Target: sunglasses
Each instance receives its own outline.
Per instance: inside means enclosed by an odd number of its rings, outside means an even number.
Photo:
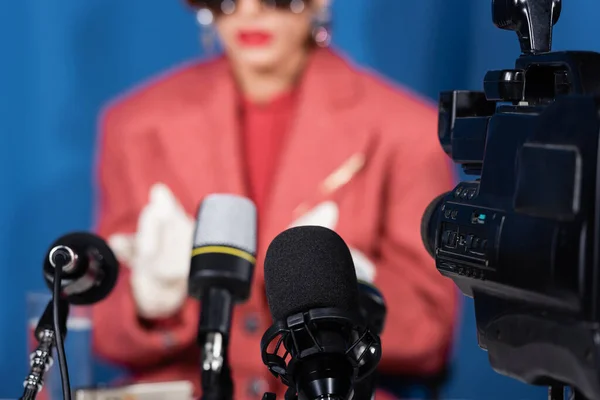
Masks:
[[[237,0],[187,0],[188,5],[194,8],[198,9],[202,8],[210,10],[214,14],[231,14],[235,11]],[[261,4],[267,8],[287,10],[297,13],[301,13],[305,8],[308,3],[310,3],[310,0],[260,0]]]

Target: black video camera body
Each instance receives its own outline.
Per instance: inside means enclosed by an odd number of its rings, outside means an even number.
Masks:
[[[460,182],[453,191],[442,195],[432,202],[424,216],[422,234],[426,246],[435,259],[438,270],[454,281],[464,294],[474,298],[479,346],[488,351],[490,363],[496,371],[531,384],[572,386],[585,398],[600,399],[600,199],[599,146],[600,124],[600,54],[591,52],[550,52],[553,25],[559,20],[561,0],[493,0],[493,21],[498,27],[518,31],[522,53],[513,69],[487,72],[484,82],[484,92],[457,91],[441,93],[439,107],[439,139],[445,151],[467,174],[477,176],[473,181]]]

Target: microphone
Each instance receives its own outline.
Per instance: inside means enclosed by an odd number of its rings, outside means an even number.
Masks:
[[[274,323],[265,333],[261,341],[261,349],[263,362],[274,376],[279,378],[288,388],[286,399],[310,400],[323,398],[344,400],[353,397],[354,384],[370,374],[376,368],[381,357],[381,347],[379,337],[369,330],[359,311],[359,292],[356,274],[351,254],[345,242],[332,230],[317,226],[301,226],[286,230],[277,236],[269,246],[265,260],[265,282],[267,298]]]
[[[77,305],[89,305],[101,301],[109,294],[116,284],[119,271],[119,264],[114,254],[104,240],[94,234],[83,232],[76,232],[61,237],[52,244],[43,265],[43,273],[46,284],[52,291],[55,274],[55,268],[61,268],[61,295],[67,302]]]
[[[98,236],[84,232],[76,232],[61,237],[52,244],[46,254],[43,264],[43,277],[53,295],[39,321],[35,330],[35,335],[39,346],[30,354],[30,371],[23,384],[24,390],[21,400],[35,400],[43,385],[44,375],[53,363],[52,350],[55,346],[57,352],[64,400],[71,400],[71,393],[68,369],[64,347],[64,341],[67,331],[67,322],[69,311],[69,304],[89,305],[103,300],[115,286],[119,271],[119,264],[114,254],[107,244]]]
[[[188,294],[201,302],[201,310],[197,341],[202,350],[202,382],[204,398],[232,398],[233,385],[231,381],[227,359],[227,351],[234,303],[243,303],[249,298],[255,263],[257,241],[256,237],[257,216],[256,208],[253,202],[246,198],[229,194],[211,194],[203,200],[198,210],[188,285]]]

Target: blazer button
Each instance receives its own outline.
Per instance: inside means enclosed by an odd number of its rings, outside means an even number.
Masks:
[[[258,330],[260,326],[260,316],[255,312],[251,313],[249,313],[245,316],[244,323],[244,327],[246,332],[252,334],[256,333]]]
[[[257,378],[253,378],[249,380],[248,393],[249,397],[258,397],[262,398],[262,397],[269,389],[268,383],[263,379]]]

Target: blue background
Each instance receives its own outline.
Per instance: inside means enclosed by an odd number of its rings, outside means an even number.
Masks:
[[[178,0],[21,0],[1,2],[0,46],[3,56],[0,62],[0,129],[2,141],[0,149],[0,266],[3,277],[0,284],[0,397],[17,397],[26,372],[25,291],[44,290],[40,272],[41,259],[48,245],[61,234],[76,229],[90,229],[93,218],[94,181],[93,176],[96,118],[102,105],[121,91],[163,69],[189,58],[201,56],[198,32],[193,17]],[[358,62],[434,99],[440,89],[479,89],[486,69],[511,67],[519,49],[515,34],[495,28],[491,21],[491,0],[337,0],[334,7],[334,43]],[[545,389],[529,387],[494,373],[488,365],[486,353],[477,348],[471,300],[466,300],[456,351],[453,379],[445,391],[445,398],[480,399],[545,399]],[[597,22],[600,6],[596,0],[568,0],[555,33],[554,49],[599,49],[600,26]]]

